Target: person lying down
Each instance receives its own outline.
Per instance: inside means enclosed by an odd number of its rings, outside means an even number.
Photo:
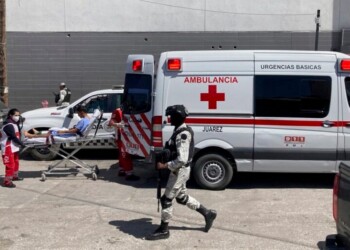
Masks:
[[[84,132],[90,123],[90,117],[88,116],[86,108],[82,107],[83,106],[78,106],[76,110],[76,111],[78,115],[81,119],[76,125],[71,128],[50,128],[48,132],[43,134],[38,131],[34,129],[32,129],[28,131],[24,131],[24,135],[25,137],[30,139],[35,138],[48,138],[51,136],[70,137],[75,136],[77,135],[82,136]]]

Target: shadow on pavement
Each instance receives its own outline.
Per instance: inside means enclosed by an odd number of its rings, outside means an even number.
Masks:
[[[325,241],[319,241],[317,244],[318,249],[323,250],[327,248],[325,248],[326,246]]]
[[[334,174],[318,174],[276,173],[236,173],[232,181],[227,188],[232,189],[248,189],[263,188],[267,189],[272,188],[285,188],[289,189],[294,188],[308,188],[331,189],[333,188]],[[134,162],[134,170],[135,174],[141,177],[141,181],[127,181],[122,177],[117,177],[118,169],[118,163],[111,165],[109,169],[105,169],[100,171],[99,179],[112,182],[116,182],[120,184],[133,186],[136,188],[157,188],[157,182],[158,172],[154,170],[153,166],[138,160],[134,161]],[[197,184],[192,176],[190,180],[187,183],[187,187],[191,189],[202,189]],[[165,170],[162,170],[162,190],[166,185],[169,171]]]
[[[41,170],[35,171],[21,171],[20,169],[19,173],[19,177],[26,179],[27,178],[40,178],[41,176],[42,171]],[[4,180],[4,175],[0,175],[0,182],[1,184]]]
[[[20,177],[25,178],[40,178],[41,176],[42,171],[41,170],[35,171],[27,171],[23,170],[25,171],[20,170],[19,175]]]
[[[345,247],[342,243],[342,242],[337,241],[337,235],[335,234],[331,234],[326,236],[324,241],[319,241],[317,244],[318,248],[321,250],[346,250],[349,249]]]
[[[143,238],[150,233],[154,231],[157,227],[157,225],[153,225],[152,223],[152,219],[150,218],[139,218],[141,219],[129,220],[131,221],[120,220],[110,221],[109,224],[114,226],[119,230],[124,233],[135,237],[136,238],[141,239]]]
[[[139,218],[141,219],[129,220],[131,221],[120,220],[110,221],[109,224],[114,226],[119,230],[124,233],[135,237],[136,238],[141,239],[145,237],[157,229],[159,225],[152,224],[152,219],[150,218]],[[169,226],[169,230],[184,230],[184,231],[188,230],[195,231],[204,231],[204,227],[197,228],[181,226],[182,227],[174,226]]]
[[[118,177],[119,163],[112,164],[109,169],[101,169],[99,174],[98,179],[110,182],[115,182],[122,185],[132,186],[136,188],[148,188],[155,189],[157,185],[157,181],[158,173],[151,165],[138,160],[134,160],[134,171],[135,175],[140,176],[140,180],[136,181],[128,181],[123,177]],[[162,180],[161,178],[162,187],[165,187],[167,179],[168,174],[169,174],[166,170],[162,170]]]

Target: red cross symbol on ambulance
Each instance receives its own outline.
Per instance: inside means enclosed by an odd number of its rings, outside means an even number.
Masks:
[[[201,93],[200,96],[200,101],[208,101],[208,109],[217,109],[217,102],[220,101],[225,101],[225,93],[217,93],[217,86],[215,85],[209,85],[208,88],[208,93]]]

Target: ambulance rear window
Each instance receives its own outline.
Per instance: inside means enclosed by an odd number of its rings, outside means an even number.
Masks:
[[[265,117],[289,117],[322,118],[327,116],[329,111],[331,94],[331,78],[327,76],[285,76],[277,75],[272,76],[265,75],[261,76],[256,76],[254,81],[255,95],[255,115]]]
[[[147,112],[151,110],[152,79],[151,75],[141,74],[126,74],[123,99],[122,102],[123,112],[126,114],[138,114]]]

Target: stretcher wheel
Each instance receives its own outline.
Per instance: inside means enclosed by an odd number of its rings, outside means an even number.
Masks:
[[[43,172],[41,176],[41,181],[45,182],[44,181],[46,180],[46,176]]]
[[[97,180],[97,174],[96,173],[92,173],[92,178],[94,181]]]
[[[96,174],[97,176],[100,172],[100,171],[97,165],[96,164],[94,171]]]

